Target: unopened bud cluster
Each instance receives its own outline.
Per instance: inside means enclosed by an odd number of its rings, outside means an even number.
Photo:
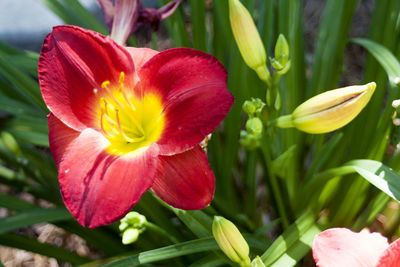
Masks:
[[[240,133],[240,144],[247,149],[251,150],[257,148],[260,144],[261,136],[263,128],[263,123],[259,117],[262,110],[265,105],[260,99],[256,98],[252,98],[251,100],[246,100],[242,107],[243,111],[249,116],[249,118],[246,123],[246,130],[242,130]]]
[[[133,211],[134,212],[129,212],[124,218],[120,220],[119,230],[122,232],[122,243],[126,245],[129,244],[136,242],[140,234],[145,231],[146,227],[147,221],[146,217],[138,213]]]

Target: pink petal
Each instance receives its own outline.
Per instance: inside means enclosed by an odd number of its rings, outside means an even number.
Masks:
[[[139,71],[146,62],[155,55],[159,53],[158,51],[148,48],[140,48],[130,47],[126,47],[127,50],[130,54],[133,60],[135,67],[136,71]]]
[[[115,11],[114,9],[114,5],[112,0],[97,0],[98,3],[101,7],[102,8],[106,24],[107,23],[109,27],[111,29],[114,16]]]
[[[160,153],[166,155],[179,153],[191,148],[200,142],[217,127],[227,114],[233,103],[233,97],[226,88],[226,82],[227,74],[225,69],[216,58],[200,51],[186,48],[176,48],[161,52],[151,58],[142,68],[138,73],[141,83],[141,87],[146,93],[153,92],[159,95],[163,100],[166,119],[166,125],[163,134],[157,142],[160,147]]]
[[[39,79],[42,95],[46,104],[53,114],[64,123],[75,130],[82,130],[88,127],[99,128],[99,99],[103,92],[100,85],[108,79],[112,84],[118,84],[120,73],[125,72],[125,79],[124,83],[127,88],[132,88],[134,83],[134,66],[131,57],[127,51],[109,38],[95,32],[74,26],[57,26],[46,38],[41,51],[39,62]]]
[[[380,267],[400,267],[400,239],[398,239],[392,243],[381,255],[377,265],[375,266]]]
[[[378,233],[371,233],[364,231],[357,233],[345,228],[333,228],[322,232],[315,237],[312,248],[314,259],[318,267],[335,267],[339,266],[344,267],[373,267],[378,261],[380,256],[388,246],[387,239]]]
[[[132,32],[135,26],[137,20],[139,16],[139,6],[137,0],[115,0],[115,10],[110,37],[120,45],[124,45]]]
[[[123,156],[111,155],[105,150],[110,143],[99,133],[91,129],[86,129],[80,135],[69,147],[69,151],[63,158],[59,166],[59,179],[62,195],[66,206],[79,223],[83,225],[91,228],[115,222],[126,214],[134,204],[138,202],[141,196],[153,183],[157,163],[156,150],[156,146],[153,146],[134,151]]]
[[[60,163],[70,144],[79,136],[80,132],[76,131],[71,128],[67,126],[58,119],[51,113],[47,116],[48,121],[49,133],[49,141],[51,152],[55,161],[57,168],[58,168]]]
[[[196,147],[183,153],[170,156],[159,156],[160,162],[155,180],[152,189],[154,193],[167,203],[174,207],[187,210],[202,209],[209,205],[213,198],[215,186],[215,180],[214,175],[209,166],[205,152],[198,145]]]

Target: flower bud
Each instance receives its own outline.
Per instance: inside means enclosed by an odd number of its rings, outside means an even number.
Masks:
[[[241,234],[234,224],[228,220],[224,218],[219,216],[215,216],[213,222],[212,227],[212,231],[213,235],[222,251],[233,261],[240,264],[242,266],[250,266],[249,247],[246,241]]]
[[[255,111],[257,110],[255,104],[251,101],[247,100],[243,103],[242,108],[243,110],[246,114],[251,115],[252,115],[257,112]]]
[[[281,70],[282,69],[286,66],[288,62],[290,50],[289,52],[289,46],[287,41],[283,34],[280,34],[276,43],[275,50],[275,59],[280,66],[280,68],[278,68],[274,66],[274,68]]]
[[[12,153],[17,156],[21,156],[22,154],[20,147],[14,137],[10,133],[6,132],[2,132],[0,138],[6,148]]]
[[[283,116],[277,119],[277,126],[282,128],[295,127],[302,131],[314,134],[331,132],[344,126],[356,117],[366,105],[369,101],[376,87],[376,83],[372,82],[365,85],[355,86],[350,86],[328,91],[311,98],[296,108],[292,114],[290,115]]]
[[[138,239],[140,232],[138,229],[134,228],[127,228],[123,233],[122,238],[122,242],[125,246],[126,245],[133,243]]]
[[[147,221],[146,217],[137,212],[133,211],[131,212],[130,212],[122,219],[121,220],[121,226],[124,222],[125,223],[130,226],[132,226],[136,228],[141,228],[145,226],[145,223],[147,223]]]
[[[137,240],[139,236],[146,228],[147,221],[146,217],[142,215],[137,212],[132,211],[127,214],[124,218],[120,220],[119,230],[122,232],[122,243],[126,245],[129,244],[133,243]]]
[[[263,124],[261,120],[257,117],[253,117],[255,118],[250,118],[246,123],[246,129],[249,133],[253,135],[257,135],[261,134],[263,128]]]
[[[242,4],[239,0],[229,0],[229,14],[231,25],[232,31],[241,54],[243,59],[249,67],[256,71],[259,77],[264,81],[268,79],[270,75],[268,70],[266,66],[266,58],[267,60],[265,49],[256,27],[252,18],[248,11]]]
[[[249,150],[253,150],[259,147],[260,143],[261,135],[255,135],[251,134],[246,131],[242,130],[240,133],[240,139],[239,141],[240,143],[245,149]]]

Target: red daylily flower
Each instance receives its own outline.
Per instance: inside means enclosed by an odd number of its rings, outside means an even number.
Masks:
[[[333,228],[322,232],[315,237],[312,248],[314,259],[318,267],[334,267],[338,266],[345,267],[400,267],[400,239],[398,239],[389,245],[387,239],[378,233],[371,233],[367,231],[363,231],[359,233],[352,232],[351,230],[344,228]]]
[[[146,190],[150,189],[165,202],[179,209],[201,209],[207,206],[213,198],[215,181],[205,153],[198,144],[219,125],[233,105],[233,98],[226,87],[227,72],[214,56],[196,50],[185,48],[177,48],[159,52],[146,48],[122,47],[109,38],[95,32],[74,26],[57,26],[45,39],[39,61],[39,80],[43,99],[51,112],[48,117],[50,148],[57,165],[62,196],[67,207],[80,224],[91,227],[112,223],[124,216],[139,199]]]

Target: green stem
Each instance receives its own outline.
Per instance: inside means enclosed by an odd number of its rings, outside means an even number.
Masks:
[[[287,215],[286,212],[284,204],[279,187],[277,179],[275,175],[272,171],[272,162],[270,152],[268,149],[269,146],[262,145],[261,148],[262,148],[262,152],[264,156],[265,162],[267,166],[269,178],[271,185],[274,197],[276,201],[278,210],[283,226],[284,230],[285,229],[289,226],[289,220]]]
[[[146,222],[145,225],[145,227],[149,229],[149,230],[157,233],[165,237],[171,241],[171,242],[175,244],[179,242],[175,237],[171,235],[166,231],[160,227],[155,224],[148,222]]]

